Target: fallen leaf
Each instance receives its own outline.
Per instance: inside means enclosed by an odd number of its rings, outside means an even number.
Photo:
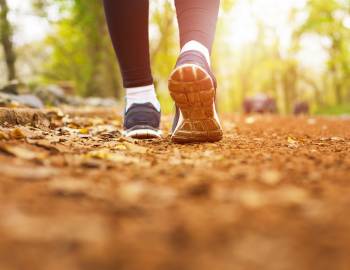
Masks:
[[[9,140],[10,138],[10,136],[6,133],[2,131],[0,131],[0,140]]]
[[[293,148],[295,148],[299,146],[299,143],[298,142],[294,137],[290,136],[287,138],[288,146],[288,147]]]
[[[121,124],[121,120],[117,119],[110,121],[111,124],[115,126],[120,126]]]
[[[94,126],[103,125],[105,121],[101,118],[96,117],[94,118],[89,118],[89,120],[92,126]]]
[[[45,180],[50,178],[58,174],[59,174],[59,170],[53,167],[49,166],[42,166],[33,168],[33,166],[32,165],[28,166],[8,165],[3,164],[2,166],[1,164],[1,172],[2,176],[8,177],[12,177],[20,180],[27,181],[36,181]]]
[[[45,154],[44,156],[43,153],[38,153],[19,146],[7,145],[4,144],[0,145],[0,151],[2,151],[8,154],[10,154],[17,157],[22,159],[29,160],[40,159],[40,160],[45,158]]]
[[[127,158],[124,154],[118,153],[114,153],[109,150],[109,149],[103,148],[105,149],[101,149],[93,151],[92,151],[86,154],[85,157],[99,159],[112,161],[117,162],[126,162]]]
[[[61,109],[57,108],[51,108],[51,109],[47,111],[47,116],[51,118],[52,117],[58,118],[62,119],[65,115],[63,111]]]
[[[248,190],[243,190],[238,193],[240,194],[237,194],[238,198],[239,201],[245,206],[249,208],[255,209],[259,208],[263,206],[267,203],[266,198],[259,192],[255,190],[251,189],[246,189]]]
[[[74,122],[70,122],[72,123],[68,123],[67,126],[72,129],[80,129],[81,126]]]
[[[85,128],[83,128],[79,130],[79,133],[84,135],[88,135],[90,133],[89,129]]]
[[[223,125],[226,131],[227,130],[232,130],[236,128],[237,128],[237,126],[235,122],[231,121],[225,121],[224,120]]]
[[[245,123],[251,125],[249,124],[254,124],[256,122],[256,118],[254,116],[250,116],[245,119]]]
[[[16,129],[12,129],[10,132],[10,137],[13,139],[19,139],[17,140],[21,139],[26,138],[26,136],[24,132],[19,128],[14,128]]]
[[[92,151],[82,156],[85,158],[92,158],[111,161],[126,164],[137,164],[140,166],[149,167],[150,163],[146,160],[142,160],[136,157],[131,157],[126,155],[122,152],[112,152],[108,149],[107,148],[103,148],[98,150]]]
[[[317,123],[316,119],[312,118],[309,118],[307,121],[308,124],[311,125],[315,125]]]
[[[122,199],[130,203],[134,203],[138,201],[142,196],[145,192],[145,185],[142,183],[129,183],[122,185],[119,190],[119,194]]]
[[[279,171],[273,170],[266,170],[262,172],[261,177],[261,181],[266,184],[270,185],[274,185],[278,184],[281,180],[281,175]]]
[[[128,149],[125,144],[117,144],[114,148],[114,149],[119,150],[127,150]]]
[[[136,153],[143,154],[147,153],[148,149],[145,147],[140,146],[132,143],[124,142],[125,147],[126,145],[127,150],[128,150],[132,153]]]
[[[105,160],[109,159],[111,153],[110,152],[108,149],[98,149],[100,150],[91,151],[84,156],[90,158],[103,159],[107,159]]]
[[[16,242],[26,242],[30,243],[35,242],[47,242],[54,243],[58,241],[81,243],[87,243],[94,246],[100,246],[107,242],[108,232],[107,226],[100,216],[94,214],[80,213],[75,213],[67,214],[67,212],[61,214],[53,213],[50,215],[40,215],[26,212],[25,213],[15,207],[12,207],[0,212],[0,226],[10,239]]]
[[[61,153],[70,152],[68,148],[65,145],[57,143],[54,141],[52,142],[45,139],[41,139],[43,140],[27,140],[28,143],[38,146],[55,153]]]
[[[345,141],[344,138],[338,137],[331,137],[331,141],[340,142],[341,141]]]
[[[71,196],[80,196],[85,194],[88,188],[88,184],[85,182],[73,179],[59,179],[61,180],[56,180],[49,182],[49,189],[53,192],[58,195]]]
[[[135,143],[136,141],[136,140],[129,137],[121,137],[116,141],[120,142],[124,142]]]
[[[297,187],[291,186],[286,186],[288,187],[284,187],[276,191],[276,200],[278,200],[282,203],[284,203],[288,205],[295,204],[303,204],[308,197],[308,194],[302,189]]]

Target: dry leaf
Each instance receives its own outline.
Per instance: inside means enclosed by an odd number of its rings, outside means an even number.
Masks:
[[[125,144],[118,144],[116,145],[115,145],[114,149],[117,150],[127,150],[127,148]]]
[[[112,161],[117,162],[125,162],[127,159],[125,155],[124,154],[116,153],[111,152],[109,149],[103,148],[105,149],[101,149],[93,151],[92,151],[86,154],[85,157],[99,159]]]
[[[266,203],[266,198],[259,192],[255,190],[251,189],[246,189],[248,190],[243,190],[239,192],[238,196],[238,200],[245,206],[249,208],[256,209],[261,207],[265,205]]]
[[[125,142],[134,143],[137,141],[135,139],[128,137],[121,137],[116,141],[121,142]]]
[[[88,186],[86,182],[76,180],[72,179],[61,179],[59,180],[55,180],[49,183],[49,189],[55,193],[59,195],[79,196],[85,194],[88,188]]]
[[[79,133],[84,135],[88,135],[90,133],[89,129],[85,128],[81,128],[83,129],[79,129]]]
[[[308,194],[302,189],[297,187],[291,186],[286,186],[288,187],[284,187],[276,191],[276,196],[277,196],[276,200],[278,200],[281,202],[289,205],[290,204],[303,204],[308,197]]]
[[[287,140],[288,143],[288,147],[293,148],[295,148],[299,146],[299,145],[298,141],[294,138],[295,137],[289,136]]]
[[[144,154],[147,153],[148,149],[148,148],[137,145],[132,143],[124,142],[123,144],[127,147],[127,151],[128,150],[132,153]]]
[[[105,148],[97,150],[93,151],[92,151],[84,155],[83,157],[88,158],[92,158],[111,161],[126,164],[136,164],[140,166],[147,167],[151,166],[150,165],[149,161],[138,159],[140,158],[127,156],[122,152],[117,152],[115,153],[106,148]]]
[[[10,137],[14,139],[19,139],[17,140],[21,139],[26,138],[26,136],[24,132],[19,128],[14,128],[16,129],[11,130],[10,135]]]
[[[122,185],[119,190],[119,194],[122,199],[130,203],[134,203],[138,201],[142,196],[145,192],[145,185],[142,183],[129,183]]]
[[[12,177],[20,180],[29,181],[36,181],[45,180],[59,174],[60,171],[54,167],[48,166],[33,167],[33,165],[24,166],[12,165],[7,165],[3,164],[2,166],[1,164],[1,172],[2,176],[8,177]]]
[[[0,131],[0,140],[9,140],[10,138],[10,136],[6,133],[2,131]]]
[[[51,109],[47,111],[47,116],[52,117],[60,118],[62,119],[65,115],[63,111],[61,109],[57,108],[51,108]]]
[[[111,124],[115,126],[120,126],[121,124],[121,120],[117,119],[110,121]]]
[[[67,126],[68,127],[72,129],[80,129],[80,125],[76,124],[78,123],[71,122],[73,123],[68,123]]]
[[[101,149],[93,151],[92,151],[86,154],[85,157],[90,158],[103,159],[107,159],[105,160],[109,159],[111,153],[110,152],[108,149]]]
[[[317,123],[316,119],[312,118],[309,118],[307,121],[308,124],[311,125],[315,125]]]
[[[45,139],[41,139],[43,140],[27,140],[27,142],[33,145],[44,148],[49,151],[57,153],[62,152],[60,153],[70,152],[68,148],[64,145],[55,143],[55,144],[52,143],[58,141],[52,141],[52,142]]]
[[[261,177],[261,181],[266,184],[270,185],[274,185],[278,184],[281,180],[281,175],[279,171],[273,170],[266,170],[262,172]]]
[[[340,142],[341,141],[345,141],[344,138],[338,137],[331,137],[331,141]]]
[[[256,122],[256,118],[254,116],[250,116],[246,118],[245,121],[246,124],[254,124]]]
[[[6,145],[2,144],[4,145],[0,145],[0,150],[8,154],[10,154],[22,159],[28,160],[41,159],[46,158],[44,157],[46,156],[41,153],[37,153],[22,147],[10,145]]]

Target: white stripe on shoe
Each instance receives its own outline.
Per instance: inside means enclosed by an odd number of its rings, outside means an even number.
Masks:
[[[136,139],[158,139],[162,137],[162,131],[160,130],[149,129],[143,128],[145,129],[137,129],[128,131],[128,130],[123,131],[123,136]]]

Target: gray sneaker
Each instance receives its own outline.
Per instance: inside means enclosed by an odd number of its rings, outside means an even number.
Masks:
[[[134,104],[125,112],[124,121],[124,131],[123,135],[127,137],[138,139],[148,139],[161,138],[162,133],[160,130],[160,123],[161,113],[150,103],[145,103],[143,104]]]

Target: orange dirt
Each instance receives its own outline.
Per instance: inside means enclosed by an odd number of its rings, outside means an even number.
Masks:
[[[85,117],[64,118],[58,116],[51,119],[51,129],[43,129],[26,126],[15,127],[2,125],[0,132],[0,270],[20,269],[47,270],[77,269],[146,270],[150,269],[181,270],[203,269],[238,270],[311,270],[348,270],[350,262],[350,120],[337,118],[286,118],[274,116],[224,117],[223,126],[226,134],[221,142],[210,144],[179,145],[171,143],[169,138],[157,141],[135,142],[120,137],[121,120]],[[171,120],[165,119],[164,128],[169,129]]]

